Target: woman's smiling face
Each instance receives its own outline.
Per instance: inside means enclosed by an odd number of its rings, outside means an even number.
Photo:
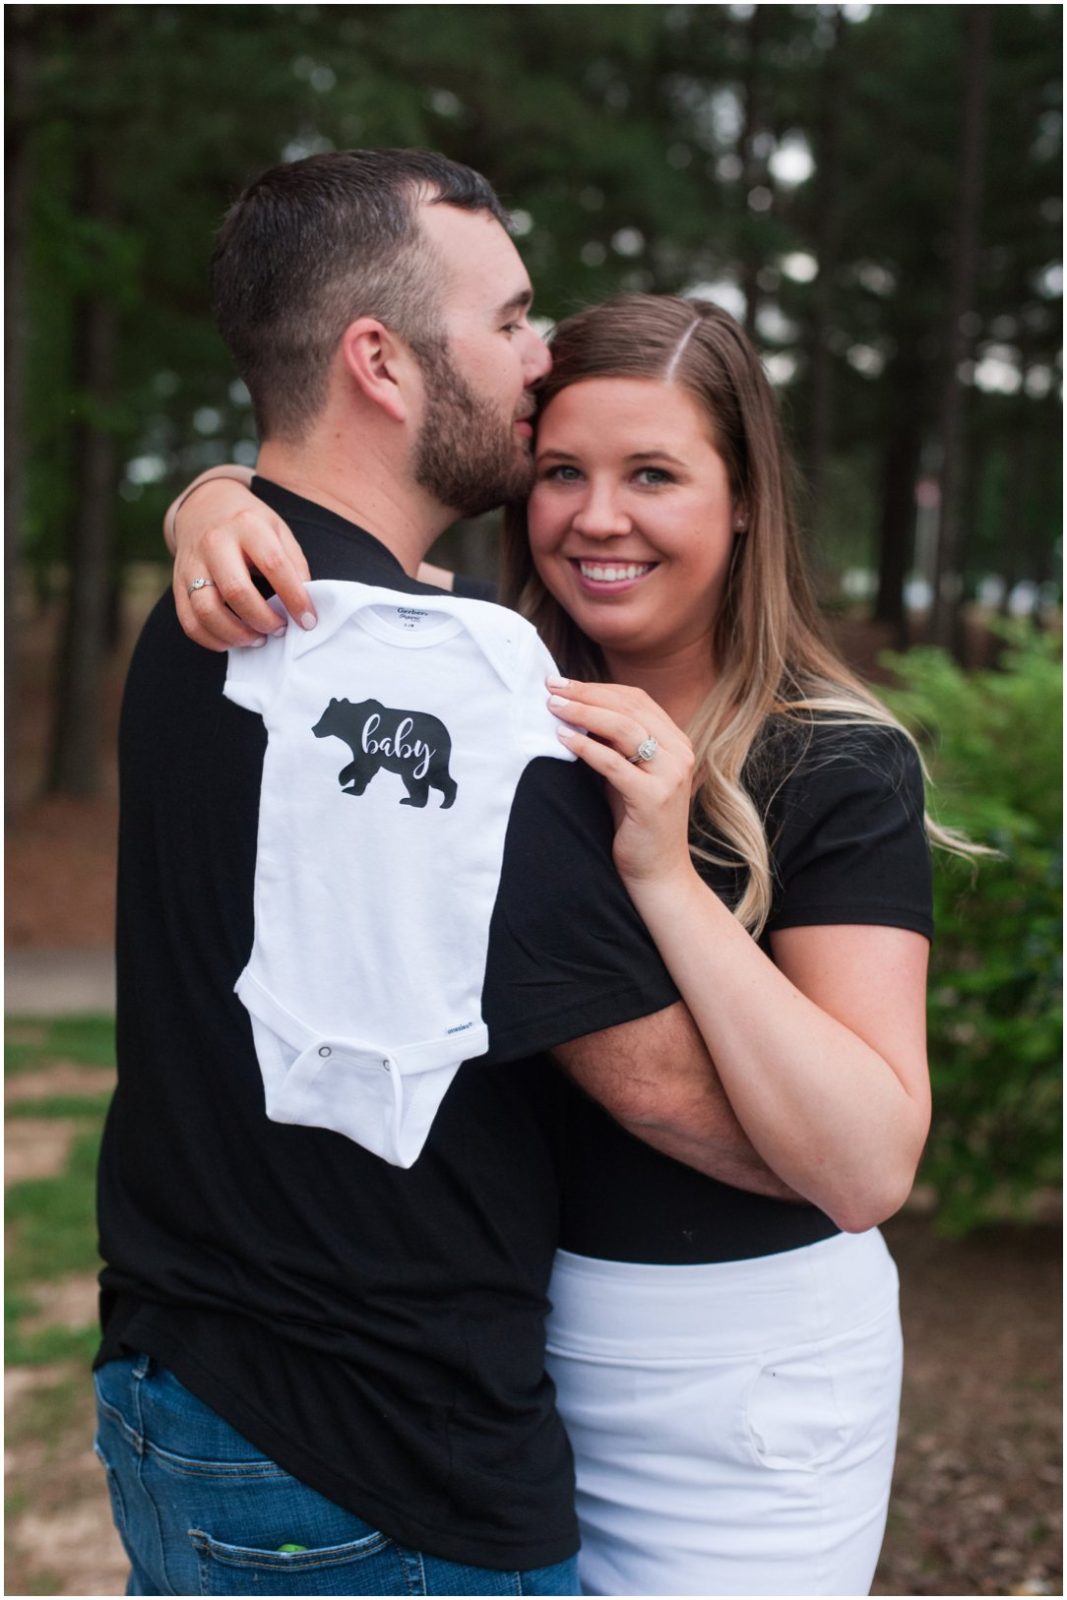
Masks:
[[[631,656],[647,660],[673,655],[706,639],[709,643],[721,600],[734,539],[735,513],[726,466],[716,447],[708,416],[688,390],[649,378],[585,379],[559,392],[541,414],[537,428],[535,484],[527,512],[532,557],[543,583],[587,636],[600,645],[610,659]]]

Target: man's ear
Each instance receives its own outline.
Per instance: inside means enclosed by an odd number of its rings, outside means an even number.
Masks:
[[[380,406],[396,422],[408,421],[412,394],[412,380],[417,370],[412,352],[406,343],[376,319],[360,318],[347,327],[340,342],[339,355],[349,378],[369,400]]]

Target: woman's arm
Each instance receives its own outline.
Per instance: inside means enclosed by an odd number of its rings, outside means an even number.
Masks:
[[[925,1050],[925,990],[928,944],[921,935],[897,928],[862,926],[800,927],[772,934],[772,961],[696,873],[688,853],[688,818],[694,758],[687,739],[643,691],[611,685],[570,683],[557,688],[552,709],[564,720],[571,717],[607,743],[568,730],[567,744],[607,779],[616,823],[615,857],[622,877],[700,1031],[733,1110],[754,1148],[780,1178],[850,1231],[863,1231],[899,1209],[910,1189],[929,1125],[930,1102]],[[645,1105],[632,1108],[635,1123],[685,1132],[686,1104],[696,1086],[651,1072],[644,1078]],[[621,752],[634,751],[649,732],[660,745],[651,762],[635,764]]]
[[[170,505],[164,517],[164,539],[175,560],[172,582],[179,622],[195,643],[217,651],[236,645],[255,646],[268,634],[279,630],[278,618],[251,581],[252,570],[265,576],[289,613],[305,627],[315,626],[314,606],[304,586],[311,576],[301,548],[282,518],[250,491],[253,469],[228,463],[201,473]],[[419,581],[452,592],[455,574],[424,562],[418,572]],[[209,582],[190,592],[190,585],[200,576]]]
[[[164,539],[175,557],[173,587],[179,623],[193,641],[216,652],[238,645],[254,646],[279,628],[278,617],[252,582],[251,571],[256,570],[268,581],[289,612],[304,627],[314,626],[314,607],[304,587],[311,575],[302,551],[286,523],[248,488],[254,473],[248,468],[230,464],[203,472],[169,507],[164,520]],[[204,586],[189,588],[199,577],[209,580]]]

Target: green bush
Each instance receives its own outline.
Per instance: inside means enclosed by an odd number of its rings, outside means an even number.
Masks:
[[[1036,1191],[1061,1182],[1062,878],[1061,722],[1062,662],[1059,639],[1014,625],[1003,629],[1005,649],[996,670],[965,672],[940,651],[925,648],[885,658],[902,686],[885,697],[921,741],[933,779],[929,808],[938,820],[1000,853],[971,862],[935,849],[935,939],[931,968],[929,1028],[935,1118],[921,1177],[937,1189],[942,1226],[956,1233],[1006,1212],[1024,1216]]]

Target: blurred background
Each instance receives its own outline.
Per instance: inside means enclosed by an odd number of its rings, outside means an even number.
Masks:
[[[876,1593],[1052,1594],[1060,1592],[1060,936],[1062,8],[1050,5],[250,5],[7,5],[6,571],[8,1066],[8,1593],[120,1593],[125,1575],[91,1448],[86,1363],[94,1348],[92,1165],[114,1069],[111,998],[116,719],[125,662],[145,612],[168,582],[160,520],[177,488],[210,463],[256,459],[250,407],[211,324],[204,282],[213,233],[228,203],[261,168],[316,151],[367,144],[435,147],[486,172],[509,207],[545,323],[620,289],[702,293],[734,312],[761,347],[803,475],[803,515],[823,603],[842,647],[925,741],[938,815],[1003,853],[978,868],[939,860],[930,1029],[937,1116],[915,1198],[886,1231],[901,1265],[909,1362],[896,1493]],[[493,572],[493,519],[452,529],[435,554],[466,571]]]

